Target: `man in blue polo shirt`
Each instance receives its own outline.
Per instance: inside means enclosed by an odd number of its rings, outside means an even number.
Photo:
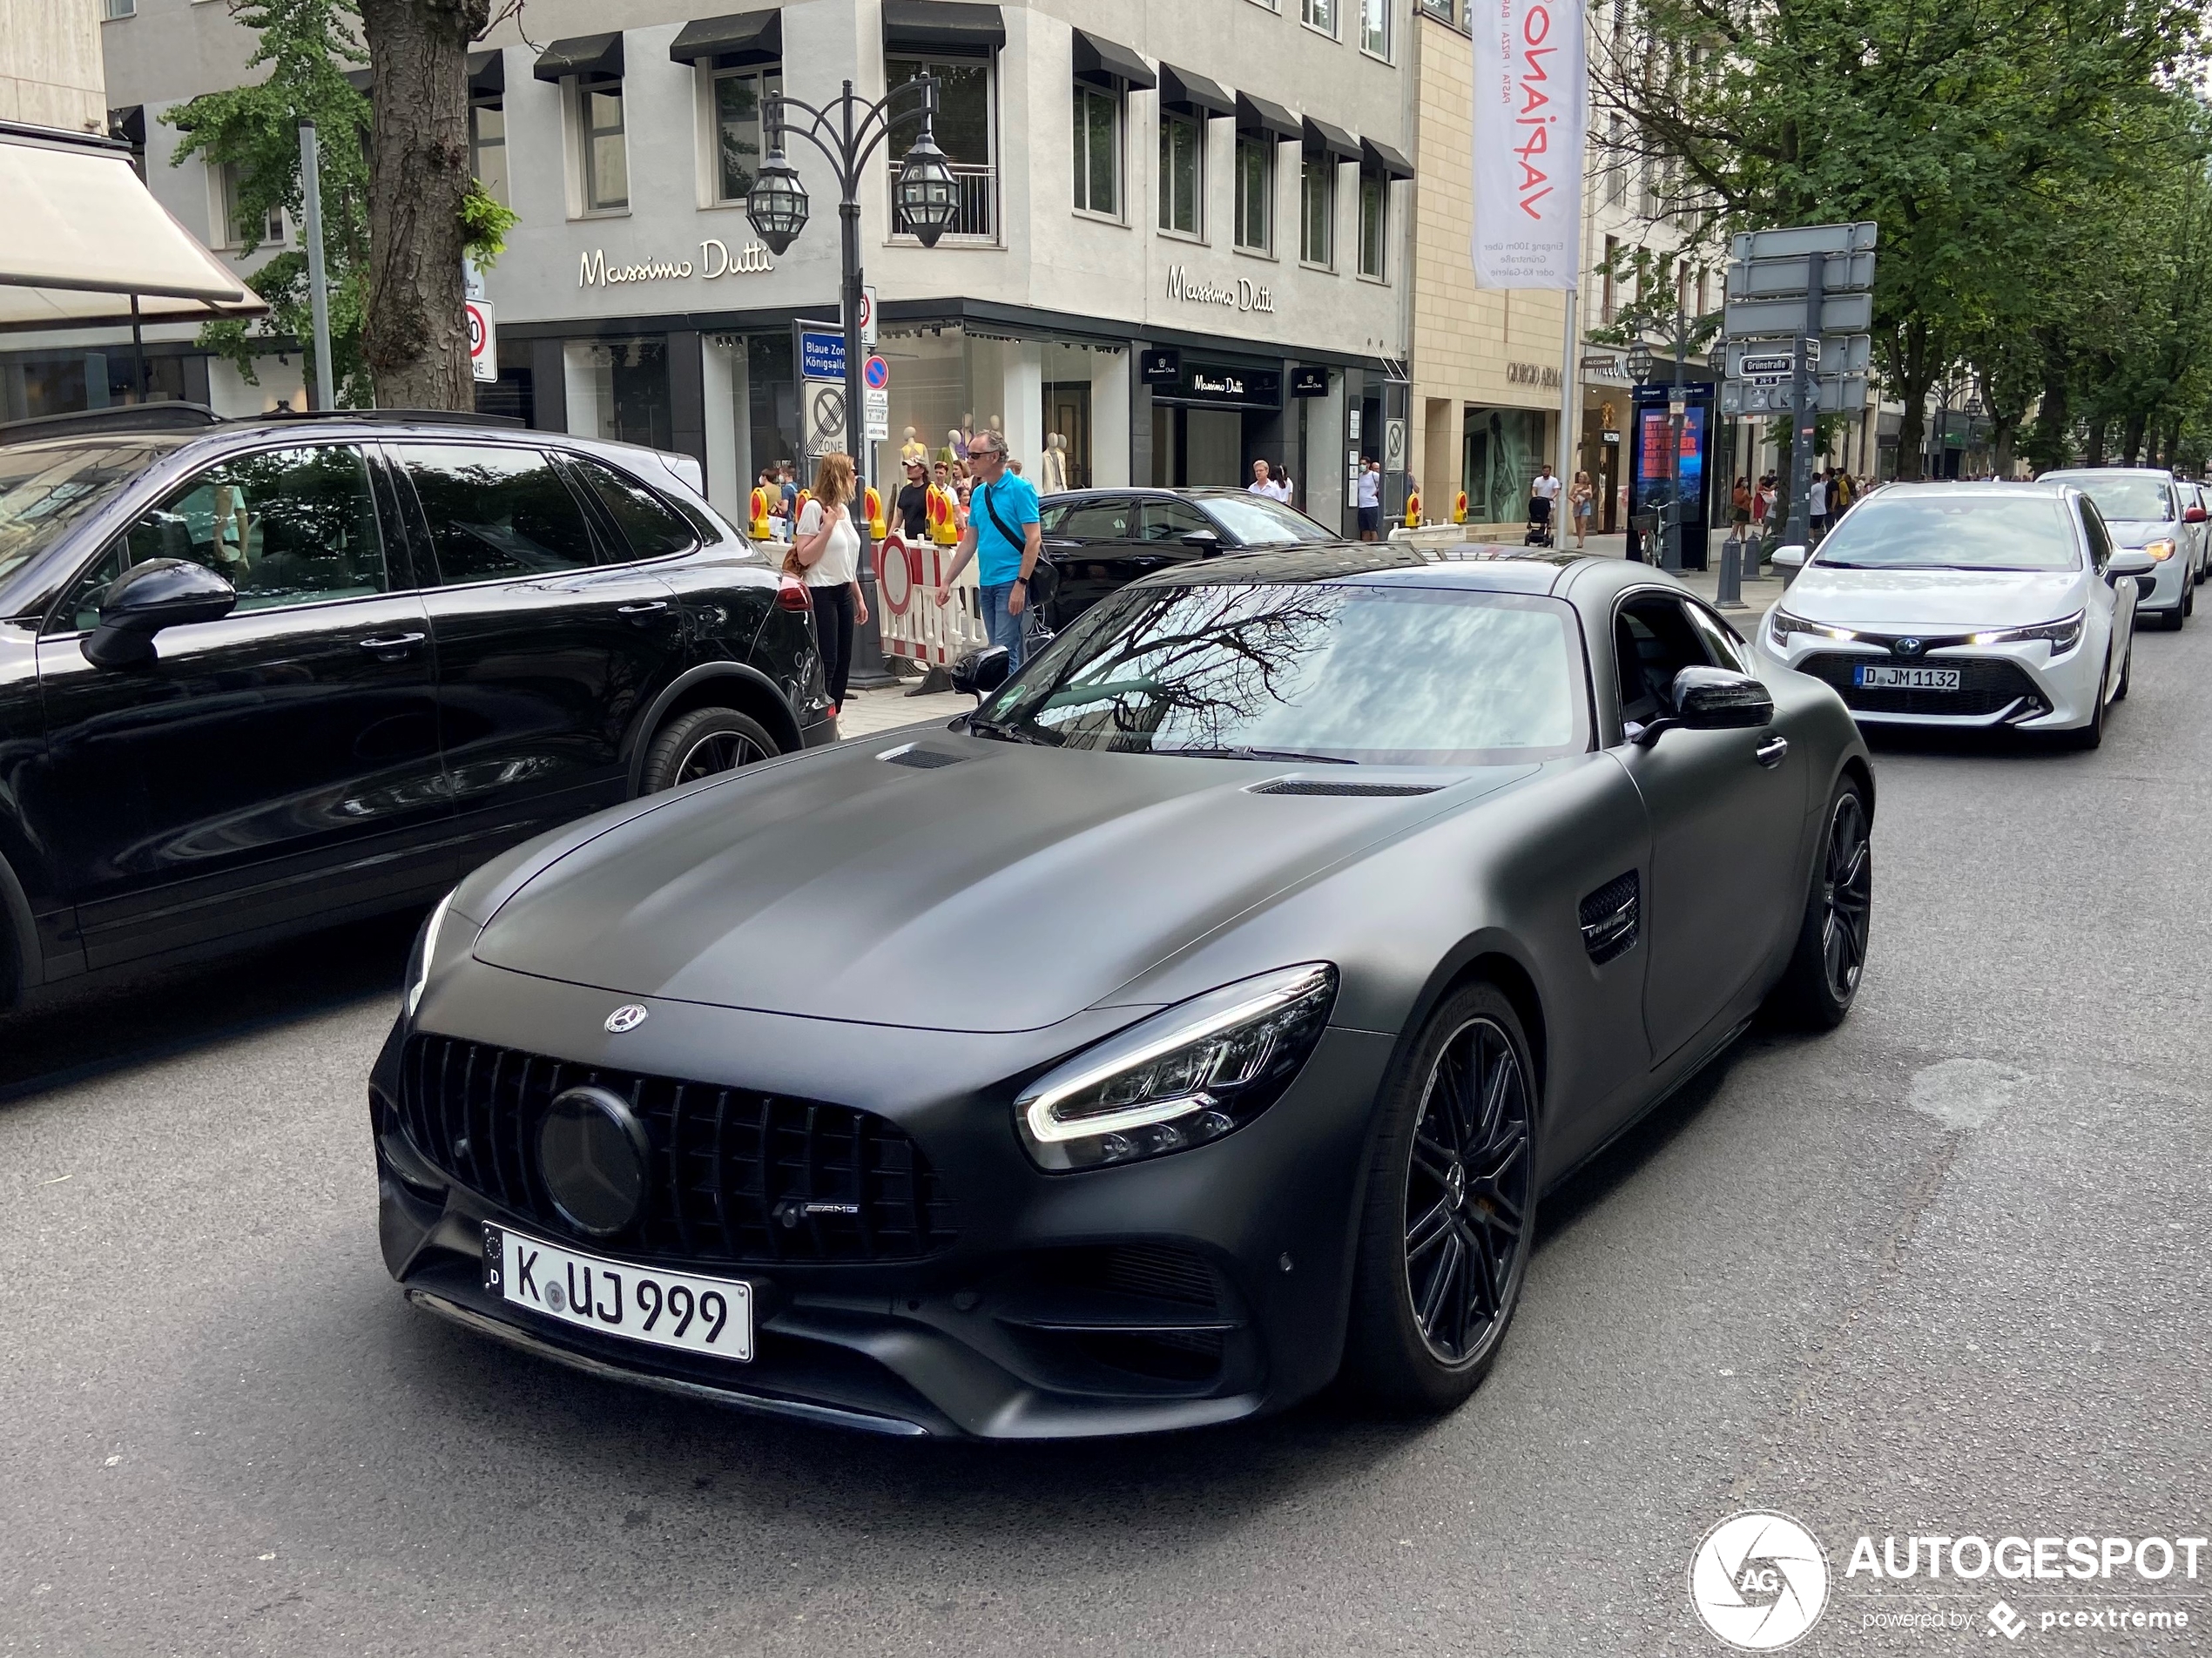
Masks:
[[[949,602],[951,586],[972,556],[975,558],[983,618],[991,644],[1008,649],[1010,672],[1022,665],[1024,628],[1022,617],[1028,601],[1028,584],[1041,552],[1040,506],[1035,488],[1008,468],[1004,437],[988,429],[969,441],[968,465],[976,481],[971,491],[969,521],[935,596],[940,605]]]

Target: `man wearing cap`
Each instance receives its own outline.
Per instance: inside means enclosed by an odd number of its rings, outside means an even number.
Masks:
[[[927,527],[928,482],[926,461],[919,455],[905,463],[906,480],[895,498],[894,506],[902,535],[909,541],[918,543],[926,538]]]

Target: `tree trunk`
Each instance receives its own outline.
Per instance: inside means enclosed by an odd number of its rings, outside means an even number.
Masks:
[[[2121,443],[2121,464],[2129,467],[2136,466],[2142,451],[2147,423],[2146,413],[2139,409],[2129,412],[2123,424]]]
[[[1898,439],[1898,478],[1901,481],[1921,481],[1926,477],[1926,396],[1934,381],[1926,323],[1917,320],[1906,326],[1898,392],[1903,405]]]
[[[2107,417],[2092,418],[2088,424],[2085,447],[2084,465],[2092,468],[2106,465],[2107,438],[2109,422]]]
[[[2015,434],[2019,422],[2017,417],[1993,419],[1992,469],[1995,477],[2000,480],[2010,476],[2013,463]]]
[[[2042,388],[2033,430],[2024,448],[2032,467],[2039,473],[2064,466],[2070,458],[2072,414],[2069,399],[2069,356],[2064,339],[2056,329],[2040,330]]]
[[[470,181],[466,65],[467,44],[489,22],[487,0],[363,0],[361,13],[374,78],[374,118],[370,191],[371,279],[364,329],[364,349],[380,406],[456,410],[474,408],[474,389],[463,306],[462,206]]]

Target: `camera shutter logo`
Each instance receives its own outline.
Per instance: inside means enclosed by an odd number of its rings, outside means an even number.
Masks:
[[[1705,1628],[1728,1645],[1749,1651],[1777,1651],[1792,1645],[1811,1630],[1823,1614],[1828,1596],[1829,1570],[1824,1551],[1807,1529],[1786,1515],[1755,1511],[1731,1515],[1708,1532],[1693,1555],[1689,1580],[1690,1600]]]

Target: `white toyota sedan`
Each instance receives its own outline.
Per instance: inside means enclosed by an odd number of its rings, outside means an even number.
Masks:
[[[2147,579],[2150,561],[2140,552],[2118,552],[2095,506],[2080,489],[2046,483],[1939,483],[1892,485],[1854,505],[1812,554],[1757,630],[1758,648],[1770,659],[1824,680],[1838,691],[1862,725],[2014,729],[2066,733],[2085,748],[2100,743],[2107,706],[2127,695],[2139,576]]]

